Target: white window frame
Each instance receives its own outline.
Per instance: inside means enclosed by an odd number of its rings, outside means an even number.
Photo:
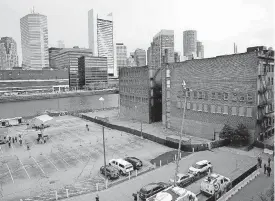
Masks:
[[[222,108],[219,104],[217,107],[216,113],[217,113],[221,114],[222,112]],[[220,110],[219,111],[219,109],[220,109]]]
[[[239,111],[238,112],[239,116],[245,116],[244,113],[245,113],[244,109],[245,111],[245,107],[241,106],[240,108],[239,106]],[[241,113],[242,110],[242,115]]]
[[[252,117],[253,108],[251,107],[247,107],[246,109],[247,113],[246,111],[246,117]],[[250,111],[252,112],[247,112]]]
[[[226,104],[223,108],[223,114],[228,114],[228,106]],[[227,108],[227,110],[224,109]]]
[[[192,108],[195,112],[197,109],[197,104],[195,103],[193,103],[193,108]]]
[[[189,102],[187,102],[186,108],[190,110],[191,106],[191,103]]]
[[[231,111],[231,115],[236,116],[237,116],[237,107],[236,106],[232,106]],[[233,114],[233,108],[235,108],[235,114]]]
[[[215,114],[216,112],[216,106],[215,105],[211,105],[211,109],[210,107],[211,111],[210,109],[211,113]],[[214,108],[214,112],[213,110]]]
[[[203,109],[203,104],[201,103],[199,104],[198,105],[198,111],[202,111]]]
[[[203,108],[204,112],[208,112],[208,104],[204,104],[204,107]]]

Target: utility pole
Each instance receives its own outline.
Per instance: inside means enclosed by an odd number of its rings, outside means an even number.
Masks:
[[[183,79],[182,88],[183,86],[184,102],[183,111],[182,122],[181,126],[180,137],[178,149],[178,153],[176,163],[176,167],[174,179],[174,186],[176,186],[176,180],[178,172],[179,166],[179,160],[181,148],[182,138],[183,128],[185,116],[186,100],[187,93],[186,92],[186,84],[184,80]]]
[[[103,138],[103,143],[104,157],[104,172],[105,178],[107,176],[106,173],[106,160],[105,147],[105,139],[104,130],[104,126],[102,126]]]

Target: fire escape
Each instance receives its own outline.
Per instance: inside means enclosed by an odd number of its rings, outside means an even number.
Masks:
[[[270,50],[265,50],[258,52],[258,57],[260,60],[258,71],[259,86],[258,91],[259,98],[258,107],[258,117],[257,122],[260,128],[260,133],[266,134],[266,133],[272,126],[272,119],[271,114],[274,112],[271,109],[272,100],[271,95],[269,96],[266,95],[272,90],[272,85],[271,87],[270,83],[266,83],[267,73],[267,69],[269,69],[271,61],[272,62],[274,62],[274,51]]]

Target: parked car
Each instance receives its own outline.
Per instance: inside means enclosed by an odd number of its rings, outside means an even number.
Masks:
[[[109,179],[115,179],[119,178],[119,174],[118,170],[114,167],[109,165],[106,165],[106,177]],[[103,165],[100,169],[100,173],[104,175],[105,176],[104,170],[104,166]]]
[[[189,169],[188,173],[195,175],[195,176],[204,174],[208,172],[212,172],[213,171],[213,167],[211,163],[212,162],[210,162],[206,160],[201,160],[203,161],[200,161],[192,165]]]
[[[194,175],[189,173],[184,174],[180,173],[178,175],[177,173],[176,183],[178,186],[183,187],[187,184],[192,183],[195,179]],[[174,182],[174,178],[172,179],[170,179],[169,181],[172,185]]]
[[[139,198],[143,201],[152,196],[156,194],[161,191],[162,191],[170,186],[172,186],[163,182],[159,182],[157,183],[151,183],[141,188],[139,192]]]
[[[126,175],[133,171],[133,165],[130,163],[122,159],[113,159],[109,161],[109,165],[110,165],[118,169],[119,173],[122,175]]]
[[[135,157],[126,157],[124,160],[132,164],[133,165],[133,169],[135,170],[139,170],[143,165],[142,161],[139,159]]]

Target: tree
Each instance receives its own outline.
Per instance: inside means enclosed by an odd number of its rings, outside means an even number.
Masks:
[[[227,139],[231,141],[233,137],[234,133],[234,129],[230,126],[227,124],[225,124],[222,130],[219,135],[220,138],[223,139]]]
[[[242,124],[239,124],[237,128],[238,129],[235,129],[234,135],[233,139],[236,144],[242,143],[240,144],[246,144],[244,145],[248,144],[250,135],[249,136],[249,132],[246,126]]]

